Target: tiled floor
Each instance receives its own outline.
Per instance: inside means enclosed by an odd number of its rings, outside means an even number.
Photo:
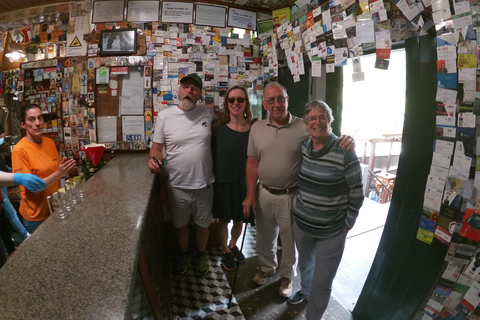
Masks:
[[[355,305],[366,279],[376,252],[388,211],[389,204],[379,204],[366,198],[354,228],[348,234],[345,252],[340,267],[334,282],[333,297],[346,309],[351,311]],[[173,276],[172,281],[173,286],[172,291],[175,301],[174,311],[180,320],[203,318],[212,319],[245,319],[234,297],[230,310],[228,310],[228,298],[231,292],[230,286],[220,265],[220,257],[221,251],[217,249],[210,249],[209,253],[211,262],[209,274],[204,278],[196,276],[191,269],[186,276]],[[245,244],[243,250],[247,259],[255,256],[255,228],[248,227]],[[338,319],[343,320],[347,318],[337,318],[330,312],[328,319]],[[240,305],[242,305],[243,296],[239,296]],[[285,308],[281,304],[279,308]]]
[[[208,249],[209,267],[209,273],[205,276],[198,276],[195,272],[194,259],[190,260],[189,267],[186,273],[182,275],[176,275],[172,274],[171,283],[171,291],[173,303],[172,310],[175,315],[175,319],[180,319],[184,320],[191,319],[225,319],[231,320],[244,319],[241,311],[235,299],[233,299],[229,310],[228,305],[231,291],[230,286],[222,269],[220,259],[221,253],[221,249]]]

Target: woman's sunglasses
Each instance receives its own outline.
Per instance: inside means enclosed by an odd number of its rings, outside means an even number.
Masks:
[[[245,98],[241,97],[237,97],[239,98],[228,98],[226,99],[228,103],[233,104],[237,99],[238,103],[243,103],[245,102]]]

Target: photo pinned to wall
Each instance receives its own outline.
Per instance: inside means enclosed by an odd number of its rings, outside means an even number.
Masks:
[[[151,77],[152,75],[152,67],[150,66],[145,66],[144,69],[144,77]]]
[[[87,107],[83,106],[79,106],[78,108],[77,106],[77,113],[79,117],[87,117]]]
[[[67,150],[71,150],[72,148],[72,141],[71,136],[70,138],[66,139],[68,138],[65,138],[65,149]]]
[[[91,143],[97,143],[96,133],[95,129],[89,129],[90,144]]]
[[[153,122],[152,111],[145,111],[145,130],[147,135],[152,134],[153,128]]]
[[[76,127],[77,125],[77,114],[75,113],[71,113],[70,116],[70,126],[72,127]]]
[[[70,95],[72,92],[72,79],[70,77],[66,77],[62,79],[62,90],[64,94]]]
[[[56,106],[56,97],[54,96],[50,96],[46,98],[47,106],[47,113],[51,113],[55,111],[57,109],[53,110],[53,107]]]
[[[87,99],[88,103],[93,103],[94,101],[94,93],[92,92],[88,92],[87,95],[88,98]]]
[[[65,126],[64,131],[65,140],[70,139],[71,139],[72,135],[71,132],[71,127],[66,127]]]
[[[84,118],[79,115],[77,117],[77,126],[78,130],[83,129],[84,125]]]
[[[86,103],[86,95],[82,94],[78,94],[80,95],[77,95],[77,106],[84,106]]]
[[[18,92],[24,92],[24,81],[17,81],[17,85],[16,90]]]
[[[89,107],[88,109],[87,107],[87,115],[89,120],[91,120],[95,119],[95,108],[93,108]]]
[[[144,107],[147,108],[151,108],[152,106],[152,89],[150,88],[144,88]]]

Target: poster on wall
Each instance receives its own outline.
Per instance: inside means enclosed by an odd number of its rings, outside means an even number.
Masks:
[[[98,141],[99,142],[110,142],[117,141],[117,121],[116,116],[98,116],[97,119]]]
[[[224,28],[226,27],[226,17],[227,9],[226,7],[214,6],[210,5],[196,4],[195,7],[195,20],[194,24],[202,26],[208,26]]]
[[[92,23],[118,22],[122,22],[124,19],[124,13],[125,5],[123,0],[118,1],[117,0],[113,1],[95,1],[93,7],[92,19]]]
[[[193,24],[193,3],[171,2],[162,2],[162,13],[161,17],[162,23],[182,23]]]
[[[79,17],[71,18],[71,20],[74,19],[74,24],[75,28],[73,33],[67,33],[66,54],[67,57],[78,56],[85,56],[87,52],[87,45],[83,38],[84,30],[84,23],[86,16],[77,16]]]
[[[159,22],[159,1],[128,1],[127,8],[127,22]]]
[[[144,121],[144,115],[138,116],[122,116],[122,125],[123,141],[140,141],[145,140]]]
[[[228,21],[227,25],[230,27],[234,27],[239,28],[250,30],[256,30],[257,13],[256,12],[239,9],[233,8],[229,8],[228,17]]]

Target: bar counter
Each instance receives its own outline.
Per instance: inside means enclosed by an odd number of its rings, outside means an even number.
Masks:
[[[81,212],[76,211],[63,221],[51,216],[28,238],[19,247],[0,271],[0,319],[129,319],[129,297],[135,282],[139,263],[139,254],[145,253],[142,244],[147,216],[152,207],[150,196],[156,199],[155,176],[147,169],[148,153],[131,153],[118,155],[86,182],[87,195]]]

